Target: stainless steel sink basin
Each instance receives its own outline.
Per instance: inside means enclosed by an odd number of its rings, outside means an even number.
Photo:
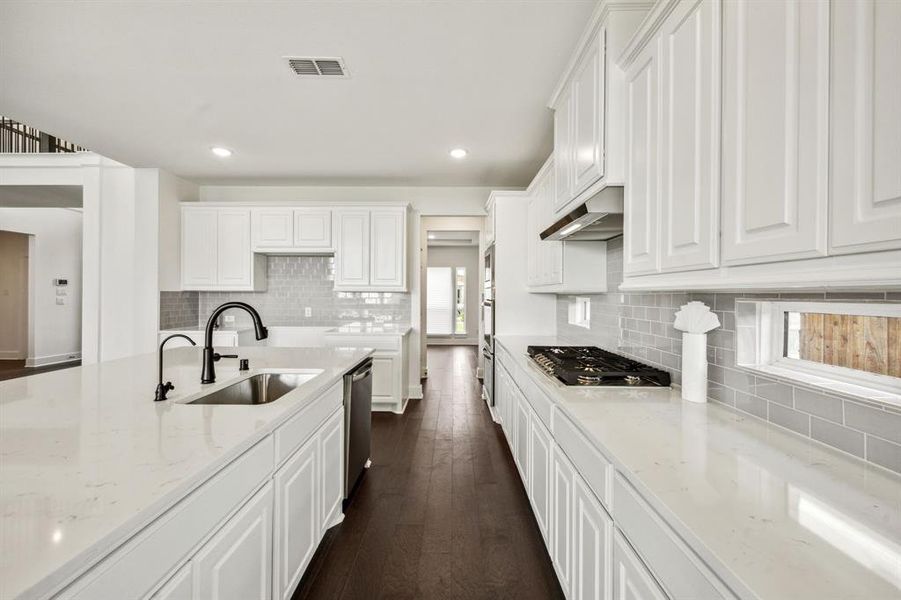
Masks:
[[[260,373],[189,402],[187,404],[246,405],[266,404],[274,401],[316,376],[319,371],[309,371],[290,373]]]

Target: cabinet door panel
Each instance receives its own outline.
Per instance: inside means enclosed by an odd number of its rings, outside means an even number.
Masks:
[[[151,598],[151,600],[191,600],[193,597],[193,563],[189,561],[172,576]]]
[[[218,236],[217,209],[198,209],[193,207],[182,209],[182,218],[181,261],[182,267],[182,283],[186,286],[209,286],[217,284],[217,258]]]
[[[529,436],[529,494],[538,524],[547,544],[550,544],[549,528],[551,517],[551,509],[552,459],[551,454],[553,446],[552,439],[550,434],[535,414],[531,413]]]
[[[573,597],[577,600],[598,600],[611,598],[612,589],[611,572],[611,558],[612,520],[577,474],[574,478],[574,556]]]
[[[657,41],[646,48],[626,74],[627,112],[627,150],[626,183],[624,193],[625,214],[624,219],[624,273],[628,275],[652,273],[658,270],[658,164],[657,126],[659,109],[657,88],[658,82]]]
[[[282,600],[290,598],[314,553],[320,538],[319,476],[317,466],[318,456],[317,439],[312,439],[301,448],[279,469],[274,478],[276,494],[275,507],[275,561],[273,567],[273,579],[275,583],[277,597]]]
[[[272,545],[271,535],[272,519],[272,484],[268,483],[246,503],[197,554],[193,560],[196,597],[213,600],[233,599],[238,600],[267,599],[271,597],[271,574],[270,570]]]
[[[294,225],[294,235],[293,246],[300,248],[328,248],[332,246],[331,233],[332,229],[331,218],[331,211],[324,209],[297,209],[293,211]]]
[[[336,211],[337,227],[336,264],[335,286],[369,285],[369,280],[370,236],[369,219],[369,210],[342,210]]]
[[[719,214],[719,161],[720,131],[719,126],[720,2],[694,0],[681,3],[667,19],[661,34],[660,84],[661,122],[659,130],[660,143],[661,255],[661,271],[671,271],[714,267],[718,264]]]
[[[723,263],[742,264],[825,255],[826,246],[826,218],[828,142],[828,67],[829,3],[825,0],[735,0],[723,3]]]
[[[373,209],[371,213],[371,234],[370,285],[377,287],[400,287],[404,285],[405,273],[405,245],[406,241],[405,220],[405,211],[401,209]]]
[[[565,455],[556,445],[553,450],[552,488],[553,498],[552,505],[551,542],[551,556],[562,588],[567,598],[572,597],[573,555],[574,474],[574,469]]]
[[[848,253],[901,247],[901,3],[896,0],[843,0],[832,4],[832,18],[831,168],[830,253]]]
[[[561,100],[554,114],[554,161],[555,183],[554,206],[555,212],[562,212],[567,208],[573,197],[572,190],[572,146],[571,142],[572,120],[572,96],[567,92]]]
[[[374,401],[381,401],[386,402],[395,400],[396,387],[395,382],[396,362],[400,359],[390,356],[377,356],[373,358],[372,383],[372,396]]]
[[[321,465],[320,474],[321,482],[320,486],[321,492],[320,506],[322,510],[320,520],[323,528],[329,528],[342,512],[342,504],[344,492],[344,410],[339,410],[323,425],[320,435],[320,457]]]
[[[253,243],[255,248],[275,248],[292,247],[294,240],[294,233],[293,214],[291,209],[257,209],[252,212]]]
[[[515,435],[515,447],[514,456],[524,487],[528,490],[529,458],[528,452],[529,440],[529,410],[527,402],[512,382],[511,379],[511,389],[512,403],[514,407],[514,415],[516,432]]]
[[[619,600],[667,600],[667,596],[660,588],[651,574],[632,549],[619,530],[616,530],[614,537],[613,558],[613,597]]]
[[[252,285],[252,262],[253,256],[250,244],[250,210],[238,209],[218,209],[218,254],[217,267],[219,284],[225,286],[239,285],[244,286]]]
[[[575,71],[572,86],[573,107],[572,150],[573,185],[572,195],[576,196],[603,176],[604,102],[604,51],[605,31],[602,27],[599,33],[588,47]]]

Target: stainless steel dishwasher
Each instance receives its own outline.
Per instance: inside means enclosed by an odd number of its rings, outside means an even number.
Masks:
[[[372,368],[372,360],[370,357],[344,376],[345,440],[345,477],[344,503],[345,507],[361,475],[370,464],[371,430]]]

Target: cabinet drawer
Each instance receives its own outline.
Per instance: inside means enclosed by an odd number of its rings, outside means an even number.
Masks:
[[[206,537],[270,475],[273,469],[273,436],[268,436],[143,530],[60,594],[57,598],[81,598],[91,600],[112,600],[143,597]]]
[[[610,505],[613,471],[613,466],[574,425],[564,414],[557,410],[554,414],[552,422],[553,437],[592,491],[609,511]]]
[[[275,431],[275,464],[279,465],[285,460],[298,448],[307,441],[325,420],[330,415],[343,403],[343,380],[335,384],[307,407],[287,421]]]
[[[542,422],[544,426],[550,429],[551,425],[551,416],[553,407],[553,403],[544,392],[540,390],[530,377],[524,376],[519,379],[523,393],[534,412]]]
[[[735,598],[728,590],[648,504],[640,497],[636,491],[618,472],[614,479],[614,519],[617,525],[625,534],[631,544],[650,567],[654,575],[673,599],[691,598]]]

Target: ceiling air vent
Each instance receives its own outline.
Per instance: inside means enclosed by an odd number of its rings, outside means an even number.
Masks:
[[[307,77],[349,77],[342,58],[338,57],[286,57],[288,63],[291,68],[297,75]]]

